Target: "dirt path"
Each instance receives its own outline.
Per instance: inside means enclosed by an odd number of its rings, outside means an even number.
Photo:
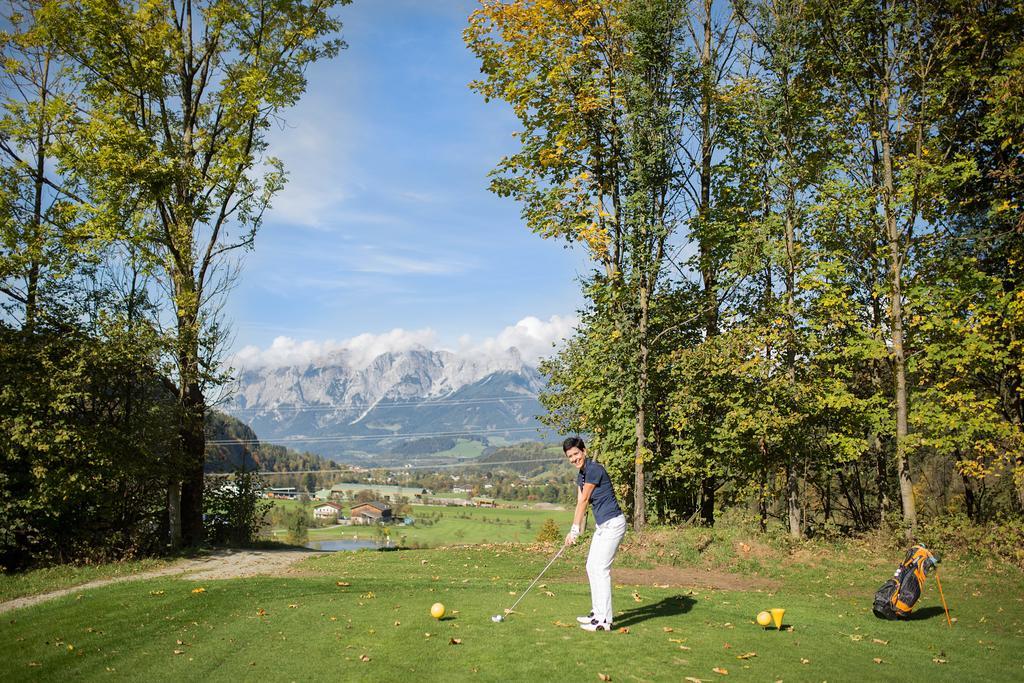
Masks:
[[[695,568],[664,566],[659,566],[652,569],[613,569],[613,579],[616,584],[664,587],[695,587],[719,590],[739,591],[776,590],[782,585],[779,581],[763,577],[735,574],[723,571],[711,571]]]
[[[96,580],[75,586],[43,594],[27,596],[0,603],[0,613],[33,605],[83,590],[129,581],[162,577],[180,577],[192,580],[210,580],[239,578],[260,575],[285,575],[292,565],[300,560],[323,553],[311,550],[216,550],[205,557],[184,560],[163,568],[129,575]]]

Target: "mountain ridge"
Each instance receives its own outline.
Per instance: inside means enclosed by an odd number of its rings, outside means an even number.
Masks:
[[[403,351],[390,351],[376,355],[364,364],[351,362],[344,352],[334,352],[303,364],[245,368],[238,374],[232,398],[222,409],[250,426],[264,441],[284,443],[334,459],[360,460],[388,454],[398,442],[435,437],[472,438],[498,444],[535,439],[549,432],[536,418],[544,411],[537,397],[545,385],[543,377],[513,348],[500,355],[476,356],[416,347]]]

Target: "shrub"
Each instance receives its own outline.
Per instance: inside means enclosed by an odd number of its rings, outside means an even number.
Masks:
[[[261,498],[263,483],[254,472],[240,472],[232,479],[224,477],[207,478],[204,496],[204,523],[207,539],[216,544],[249,545],[256,540],[272,505],[270,501]]]
[[[544,522],[535,539],[539,542],[558,542],[562,537],[561,531],[556,521],[551,518],[547,518]]]

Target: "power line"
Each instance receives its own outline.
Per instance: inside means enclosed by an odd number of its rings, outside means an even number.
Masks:
[[[258,445],[262,443],[274,444],[279,443],[336,443],[370,441],[378,441],[386,439],[400,440],[435,437],[480,436],[539,431],[536,427],[525,427],[527,428],[489,429],[469,431],[429,432],[404,434],[364,435],[342,436],[344,435],[314,437],[293,436],[274,439],[215,439],[207,440],[207,445],[223,446],[236,445]]]
[[[288,407],[278,408],[244,408],[224,409],[232,415],[244,414],[275,413],[327,412],[348,409],[369,409],[381,407],[396,408],[413,408],[427,406],[479,405],[493,403],[502,403],[528,401],[538,401],[536,396],[522,396],[520,397],[468,399],[445,399],[414,401],[409,402],[399,401],[382,402],[366,404],[352,402],[332,404],[300,404]]]
[[[468,462],[428,465],[406,465],[387,467],[372,467],[367,469],[403,470],[416,469],[433,469],[492,466],[529,463],[544,464],[565,461],[565,458],[556,457],[548,459],[532,460],[528,459],[493,462]],[[254,473],[261,476],[280,475],[315,474],[339,472],[344,473],[351,473],[355,470],[348,468],[335,468],[333,469],[307,470],[277,471],[259,471]],[[233,476],[234,473],[212,473],[206,476]],[[372,484],[367,484],[367,488],[372,488]]]

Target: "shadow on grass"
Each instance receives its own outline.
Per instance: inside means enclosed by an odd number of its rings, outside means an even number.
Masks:
[[[693,597],[684,595],[674,595],[654,603],[625,610],[614,621],[615,628],[631,626],[649,619],[675,616],[689,612],[697,601]]]
[[[942,606],[929,606],[912,612],[910,616],[905,619],[908,621],[925,620],[945,615]]]

